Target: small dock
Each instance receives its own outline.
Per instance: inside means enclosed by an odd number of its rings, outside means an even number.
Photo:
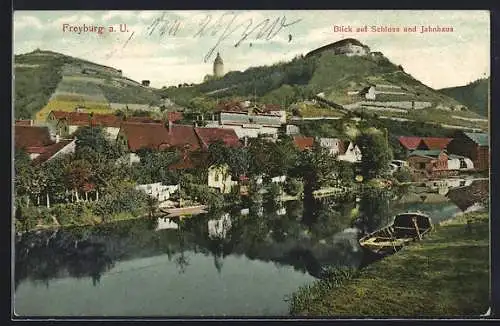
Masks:
[[[200,214],[207,213],[206,208],[208,207],[205,205],[199,205],[197,206],[193,206],[178,208],[164,208],[160,209],[161,212],[167,214],[166,218],[167,217],[180,217],[192,215],[196,215]]]

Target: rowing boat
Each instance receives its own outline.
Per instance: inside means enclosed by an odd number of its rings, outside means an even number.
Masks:
[[[381,229],[375,231],[363,237],[359,241],[361,247],[378,256],[384,256],[389,254],[393,254],[409,243],[417,240],[421,240],[423,236],[430,232],[432,228],[432,222],[429,216],[420,212],[406,212],[395,216],[391,224]]]

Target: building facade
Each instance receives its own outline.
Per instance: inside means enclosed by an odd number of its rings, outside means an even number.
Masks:
[[[454,154],[470,158],[474,164],[474,168],[479,171],[484,171],[489,169],[489,165],[490,155],[488,137],[487,133],[476,133],[462,132],[462,131],[457,133],[452,141],[447,145],[447,149],[450,154]]]

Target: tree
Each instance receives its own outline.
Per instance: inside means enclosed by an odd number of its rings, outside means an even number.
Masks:
[[[387,170],[392,157],[392,153],[385,135],[380,131],[374,128],[369,128],[361,131],[360,135],[356,139],[356,143],[360,149],[362,154],[361,172],[365,180],[377,177]]]
[[[15,186],[15,196],[21,198],[25,198],[27,207],[30,203],[31,188],[31,184],[30,180],[33,174],[33,168],[29,156],[23,151],[16,151],[14,164],[15,170],[14,180]]]
[[[91,169],[91,165],[88,161],[84,160],[74,160],[71,164],[67,166],[64,172],[65,176],[65,180],[67,185],[69,189],[72,189],[72,199],[75,194],[77,203],[79,200],[79,192],[83,189],[84,185],[88,183],[91,179],[92,173]]]
[[[96,152],[105,153],[108,148],[108,143],[105,136],[102,128],[98,127],[93,127],[85,126],[78,129],[75,135],[77,139],[76,142],[76,151],[78,151],[85,147],[89,147]]]

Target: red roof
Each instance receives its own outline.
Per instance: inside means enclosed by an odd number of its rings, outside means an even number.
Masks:
[[[412,137],[400,136],[402,137],[398,137],[398,139],[402,146],[409,150],[413,150],[417,148],[419,144],[422,139],[422,137]]]
[[[152,119],[148,117],[130,116],[123,120],[122,122],[126,122],[145,123],[162,123],[162,120]]]
[[[312,148],[314,144],[314,138],[312,137],[298,136],[294,136],[293,138],[294,144],[298,147],[300,151],[304,151],[304,150]]]
[[[33,124],[33,120],[16,120],[15,123],[15,125],[24,126],[32,126]]]
[[[55,111],[51,111],[58,120],[62,119],[66,119],[69,125],[86,126],[90,123],[95,126],[112,127],[119,127],[123,119],[118,116],[110,114],[93,114],[92,117],[89,113],[83,112],[73,112]]]
[[[241,145],[238,137],[233,129],[211,128],[195,128],[195,131],[202,144],[204,149],[207,149],[209,145],[216,142],[220,140],[224,142],[226,146],[237,147]]]
[[[14,130],[15,134],[15,148],[20,149],[30,147],[41,147],[54,143],[51,139],[48,127],[30,126],[24,126],[16,125]]]
[[[40,155],[33,160],[34,165],[35,164],[39,164],[45,162],[66,146],[72,142],[74,140],[61,140],[57,143],[54,143],[50,145],[43,147],[43,149]]]
[[[183,119],[183,113],[181,112],[169,112],[168,111],[167,116],[168,121],[172,121],[173,122],[178,121]]]
[[[448,138],[430,137],[424,137],[419,144],[418,147],[419,148],[432,150],[437,149],[445,149],[447,145],[451,142],[452,138]]]
[[[192,126],[180,125],[172,125],[170,131],[163,123],[122,123],[122,131],[127,138],[130,151],[136,151],[142,148],[158,149],[162,148],[175,147],[191,150],[195,150],[200,148],[199,140]]]

